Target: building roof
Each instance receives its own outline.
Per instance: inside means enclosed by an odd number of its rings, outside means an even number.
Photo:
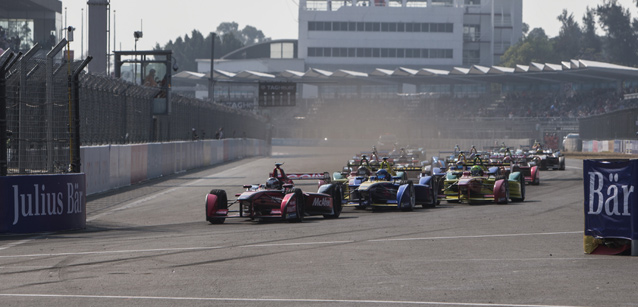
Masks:
[[[225,71],[215,70],[213,75],[215,79],[242,82],[253,81],[289,81],[303,83],[346,83],[373,84],[377,83],[440,84],[510,83],[534,83],[605,82],[628,79],[638,79],[638,68],[624,66],[608,63],[584,60],[570,60],[559,64],[549,63],[537,63],[533,62],[528,65],[518,65],[514,68],[495,66],[490,67],[475,65],[469,67],[455,67],[450,70],[433,69],[429,68],[413,69],[398,66],[395,70],[377,69],[370,73],[341,69],[330,71],[313,68],[303,71],[286,70],[279,73],[267,73],[251,71],[244,71],[233,73]],[[210,74],[201,74],[186,72],[181,72],[172,78],[193,81],[198,78],[202,80],[208,80]]]

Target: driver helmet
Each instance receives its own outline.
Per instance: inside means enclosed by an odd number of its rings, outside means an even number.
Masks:
[[[391,179],[391,175],[390,174],[387,170],[383,169],[381,169],[376,172],[376,174],[378,179],[389,180]]]
[[[470,171],[472,176],[483,176],[483,170],[480,166],[476,165],[474,165],[471,169]]]
[[[266,188],[269,189],[281,189],[281,183],[278,179],[274,177],[270,177],[267,181],[266,184]]]
[[[369,174],[369,169],[367,167],[363,166],[362,166],[358,168],[357,173],[358,176],[368,176]]]

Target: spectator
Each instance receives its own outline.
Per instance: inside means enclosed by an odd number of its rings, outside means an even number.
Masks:
[[[155,79],[155,75],[156,71],[155,69],[151,69],[149,72],[149,73],[144,80],[144,86],[149,86],[156,87],[157,85],[157,83]]]

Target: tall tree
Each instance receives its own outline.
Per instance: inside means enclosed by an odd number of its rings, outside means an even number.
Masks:
[[[551,42],[545,32],[542,28],[533,28],[525,38],[515,45],[509,48],[501,58],[501,65],[509,67],[513,67],[517,64],[526,64],[532,62],[536,62],[545,63],[554,62],[559,59],[555,53]]]
[[[598,5],[596,10],[601,27],[606,33],[607,42],[605,48],[609,56],[609,61],[624,65],[633,66],[638,64],[638,57],[636,53],[638,45],[638,38],[634,28],[631,23],[629,10],[624,8],[614,0],[605,0],[602,5]]]
[[[155,46],[154,50],[172,50],[173,56],[177,62],[180,71],[197,71],[196,59],[208,59],[211,55],[211,43],[212,37],[210,33],[205,37],[197,30],[193,30],[189,35],[187,34],[182,37],[178,37],[175,41],[171,40],[162,47],[159,43]],[[234,22],[223,22],[217,28],[217,34],[215,37],[215,58],[219,58],[248,44],[252,44],[269,40],[261,31],[251,26],[246,26],[243,31],[238,31],[238,24]]]
[[[602,52],[602,42],[600,38],[596,33],[596,12],[593,8],[587,7],[586,13],[583,17],[582,35],[581,50],[581,58],[585,59],[602,61],[603,60],[601,52]]]
[[[561,22],[561,28],[558,36],[554,40],[554,49],[559,57],[564,60],[568,60],[577,58],[581,51],[581,43],[582,33],[579,25],[575,20],[573,14],[569,14],[567,10],[563,10],[561,15],[556,18]]]

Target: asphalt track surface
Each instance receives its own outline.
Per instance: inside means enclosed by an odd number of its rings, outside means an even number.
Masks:
[[[542,171],[540,186],[528,186],[526,202],[504,205],[485,205],[445,204],[433,209],[418,209],[413,212],[374,212],[345,208],[340,219],[307,218],[303,223],[262,223],[230,218],[224,225],[211,225],[205,221],[203,199],[212,188],[227,189],[230,195],[240,191],[243,184],[264,182],[275,162],[284,162],[286,172],[315,171],[338,171],[358,148],[292,147],[274,147],[272,157],[238,161],[221,166],[184,173],[113,192],[89,197],[87,207],[88,225],[86,230],[23,236],[0,236],[0,306],[414,306],[638,306],[637,257],[587,255],[583,253],[583,203],[582,160],[568,160],[566,171]],[[315,182],[302,185],[303,190],[316,191]]]

